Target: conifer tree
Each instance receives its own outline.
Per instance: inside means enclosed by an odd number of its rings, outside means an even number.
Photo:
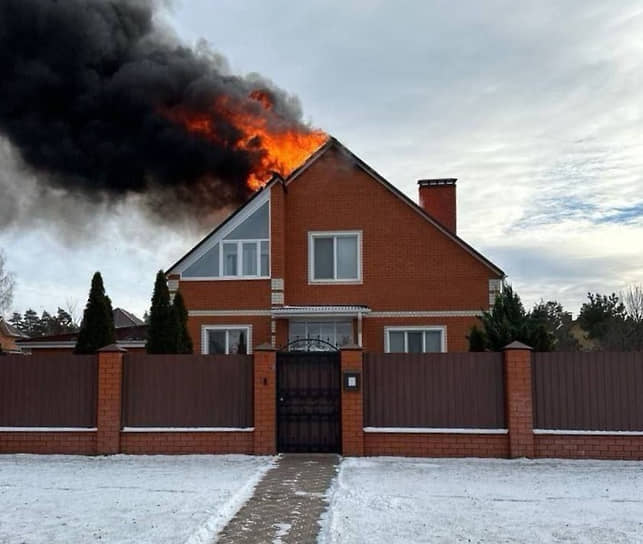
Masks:
[[[189,354],[193,353],[193,343],[188,331],[187,324],[188,313],[182,296],[180,291],[177,291],[174,298],[173,307],[174,317],[176,321],[177,335],[177,353]]]
[[[148,330],[148,336],[146,347],[147,352],[153,354],[160,354],[177,353],[178,328],[174,310],[171,306],[169,292],[165,276],[162,270],[157,273],[150,311],[150,322]]]
[[[80,354],[94,354],[99,348],[115,343],[115,334],[112,310],[111,301],[105,293],[102,277],[100,272],[96,272],[93,276],[87,304],[84,311],[83,319],[77,342],[75,349],[75,353]]]

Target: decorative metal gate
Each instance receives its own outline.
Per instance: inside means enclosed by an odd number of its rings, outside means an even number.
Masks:
[[[277,443],[279,452],[339,452],[341,445],[340,422],[340,353],[336,351],[283,351],[277,353]]]

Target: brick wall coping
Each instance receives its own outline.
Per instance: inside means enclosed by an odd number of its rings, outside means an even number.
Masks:
[[[435,434],[508,434],[508,429],[491,429],[469,428],[432,428],[410,427],[364,427],[363,431],[367,433],[382,433]]]
[[[106,353],[117,352],[115,353],[122,352],[127,352],[127,349],[126,349],[122,347],[117,344],[111,344],[109,345],[101,348],[96,351],[99,353]]]
[[[533,434],[544,435],[591,435],[614,436],[643,436],[643,431],[615,431],[593,430],[570,430],[548,429],[533,429]]]
[[[0,432],[97,432],[97,427],[0,427]]]
[[[141,433],[152,432],[156,433],[161,432],[175,433],[194,432],[252,432],[256,429],[252,427],[237,428],[233,427],[123,427],[120,432],[135,433]]]

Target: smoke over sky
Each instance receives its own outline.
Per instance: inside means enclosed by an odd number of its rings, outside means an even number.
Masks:
[[[77,210],[76,219],[86,220],[85,208],[135,198],[147,212],[165,221],[188,216],[211,221],[211,214],[226,206],[236,206],[249,196],[248,178],[254,173],[265,174],[268,151],[259,137],[251,141],[239,120],[248,119],[266,130],[277,133],[292,130],[306,134],[310,129],[301,123],[301,110],[298,100],[257,75],[239,77],[229,73],[225,59],[211,51],[203,41],[195,49],[184,46],[168,32],[155,24],[156,3],[152,0],[3,0],[0,4],[0,134],[6,138],[0,145],[5,172],[0,177],[0,227],[20,218],[20,210],[41,208],[52,221],[69,222],[70,216],[58,202],[64,200]]]

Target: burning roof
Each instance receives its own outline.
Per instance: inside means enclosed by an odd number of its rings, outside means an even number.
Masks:
[[[194,48],[186,47],[154,24],[156,0],[3,0],[0,4],[0,62],[4,68],[0,84],[0,131],[18,152],[23,162],[36,174],[44,190],[56,190],[92,201],[113,201],[140,194],[143,204],[165,220],[182,209],[188,217],[205,218],[215,209],[241,204],[276,171],[284,177],[325,141],[326,135],[304,123],[298,99],[257,74],[242,77],[229,73],[225,60],[203,43]]]

